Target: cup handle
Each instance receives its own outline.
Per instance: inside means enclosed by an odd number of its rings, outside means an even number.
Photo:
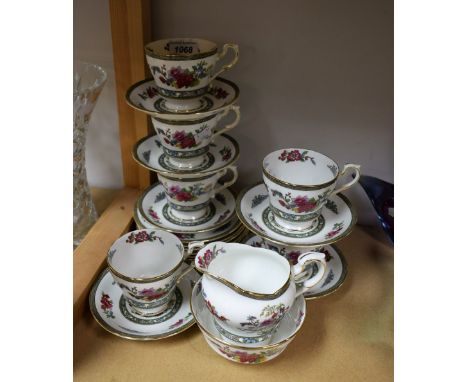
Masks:
[[[229,170],[233,173],[233,175],[232,179],[219,186],[215,186],[213,190],[213,196],[223,190],[232,185],[236,182],[238,178],[238,174],[237,167],[235,166],[229,166],[219,173],[218,179],[225,175]]]
[[[334,190],[329,196],[329,197],[338,193],[344,191],[348,189],[355,184],[359,180],[360,176],[360,165],[352,164],[345,164],[342,171],[340,173],[338,177],[342,177],[347,171],[349,169],[354,169],[356,174],[356,176],[349,182],[344,185],[338,189]]]
[[[212,137],[212,141],[213,141],[215,137],[232,129],[239,123],[240,119],[240,108],[238,105],[234,105],[230,107],[232,108],[225,109],[227,110],[221,114],[219,119],[223,118],[232,110],[234,111],[236,115],[236,119],[232,123],[227,125],[223,128],[213,133]]]
[[[179,283],[180,280],[193,269],[196,269],[194,259],[192,259],[193,253],[196,250],[198,250],[204,247],[206,243],[202,241],[195,241],[189,243],[188,248],[184,256],[184,261],[190,260],[189,264],[186,263],[187,266],[181,273],[177,278],[176,283]]]
[[[217,77],[218,76],[223,72],[229,69],[235,65],[239,58],[239,46],[236,44],[228,43],[223,45],[223,50],[219,53],[218,52],[217,62],[225,56],[229,49],[233,50],[235,55],[233,60],[228,64],[224,65],[217,73],[211,76],[212,79]]]
[[[317,263],[319,268],[317,274],[303,283],[303,286],[296,291],[296,297],[306,292],[318,283],[322,279],[325,274],[327,266],[325,259],[325,254],[320,252],[306,252],[299,256],[297,264],[292,267],[293,274],[296,281],[301,275],[302,277],[305,270],[306,265],[313,263]]]

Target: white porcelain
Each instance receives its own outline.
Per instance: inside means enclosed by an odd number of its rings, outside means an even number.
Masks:
[[[173,215],[178,220],[196,221],[207,215],[212,198],[223,190],[235,183],[238,177],[237,166],[228,166],[216,173],[198,178],[185,178],[179,179],[158,174],[158,178],[165,189],[166,199],[169,203],[170,209],[168,213]],[[222,185],[217,182],[229,172],[231,180],[225,181]]]
[[[175,288],[175,292],[165,311],[154,317],[142,317],[133,313],[121,289],[114,280],[109,269],[105,269],[97,279],[89,295],[89,305],[93,316],[100,325],[107,331],[120,337],[135,340],[156,340],[176,335],[191,327],[195,322],[190,306],[192,287],[200,276],[196,271],[192,270],[182,278]]]
[[[241,343],[254,343],[258,345],[265,344],[269,342],[274,331],[284,316],[292,306],[296,297],[303,294],[320,281],[326,272],[325,254],[316,252],[310,252],[303,254],[298,258],[298,263],[292,267],[287,260],[275,252],[267,249],[252,247],[244,244],[217,242],[213,242],[199,250],[195,257],[195,265],[197,270],[203,273],[202,280],[203,296],[208,307],[215,319],[215,324],[223,335]],[[318,273],[304,281],[306,266],[312,262],[318,265]],[[302,286],[296,288],[296,281],[300,281]]]
[[[193,99],[188,110],[179,109],[175,110],[169,107],[175,107],[168,103],[167,99],[161,96],[156,89],[153,78],[137,82],[128,89],[126,95],[126,100],[129,105],[137,110],[152,116],[162,119],[174,121],[189,120],[204,118],[218,113],[228,108],[235,103],[239,96],[239,88],[232,82],[219,77],[212,81],[207,93],[200,98]],[[189,100],[181,100],[186,108]]]
[[[148,169],[164,176],[183,178],[188,178],[201,177],[218,172],[226,167],[234,164],[239,159],[239,145],[233,138],[228,135],[223,134],[215,138],[213,142],[209,145],[209,151],[203,156],[205,159],[201,165],[187,169],[180,168],[172,165],[163,149],[158,136],[153,135],[143,138],[134,145],[133,152],[133,157],[139,164]]]
[[[203,232],[183,233],[174,233],[185,245],[190,242],[195,241],[211,241],[215,240],[220,239],[235,232],[242,226],[243,226],[237,218],[237,216],[233,216],[230,221],[218,228],[211,230]],[[153,224],[143,217],[136,204],[135,206],[134,211],[134,219],[136,223],[138,229],[147,228],[159,228]]]
[[[206,155],[209,150],[209,145],[216,137],[233,129],[238,123],[240,119],[240,107],[232,104],[229,108],[217,114],[205,118],[185,121],[170,121],[152,117],[152,121],[155,132],[157,133],[164,152],[169,158],[169,162],[175,167],[181,169],[190,169],[198,167],[207,159]],[[236,115],[235,121],[215,131],[218,122],[224,117],[229,114],[232,110]]]
[[[335,161],[320,153],[307,149],[289,148],[275,151],[267,155],[263,161],[263,179],[268,191],[270,206],[277,222],[286,229],[300,231],[315,228],[319,223],[318,218],[323,207],[329,198],[349,188],[359,180],[360,174],[360,165],[346,164],[341,173]],[[355,178],[336,190],[336,184],[339,178],[345,174],[349,168],[355,171]]]
[[[208,209],[208,214],[201,219],[195,221],[181,220],[174,216],[167,200],[166,199],[163,185],[159,183],[150,186],[141,195],[137,202],[138,209],[145,219],[154,225],[167,231],[178,233],[198,233],[212,231],[224,225],[232,219],[235,214],[235,199],[231,191],[228,189],[223,190],[211,199]]]
[[[112,276],[119,286],[133,313],[147,317],[156,315],[165,310],[174,293],[176,283],[181,275],[181,268],[184,258],[184,248],[182,242],[174,235],[166,231],[153,229],[143,229],[130,232],[122,236],[113,243],[108,252],[107,261]]]
[[[306,313],[306,306],[304,298],[300,296],[296,298],[291,308],[284,316],[270,340],[269,344],[260,346],[253,344],[246,344],[240,345],[238,341],[234,341],[222,336],[217,329],[212,315],[206,304],[202,294],[202,283],[199,279],[192,290],[191,307],[195,319],[207,343],[217,354],[230,361],[243,364],[257,364],[267,362],[275,358],[281,354],[294,339],[301,327],[305,319]]]
[[[237,202],[236,211],[239,218],[246,227],[257,235],[274,243],[287,246],[293,246],[310,249],[315,248],[319,248],[327,244],[330,244],[342,239],[350,233],[356,222],[357,218],[356,214],[349,200],[344,195],[340,194],[331,196],[326,203],[318,219],[319,223],[317,226],[307,230],[299,231],[291,231],[286,229],[277,222],[269,204],[268,192],[264,184],[260,183],[253,186],[250,186],[243,190],[237,198]]]
[[[154,79],[155,86],[159,94],[167,99],[168,108],[175,110],[191,110],[195,108],[197,99],[205,94],[209,89],[210,84],[216,76],[229,69],[238,61],[239,47],[235,44],[224,44],[222,50],[218,54],[216,43],[206,40],[195,38],[171,38],[151,42],[145,46],[146,59]],[[225,56],[229,49],[233,50],[234,56],[230,63],[217,70],[215,68],[216,63]]]
[[[327,263],[327,273],[321,281],[311,288],[308,292],[304,293],[306,300],[314,299],[328,295],[336,291],[345,281],[347,274],[347,263],[341,251],[334,245],[326,245],[321,248],[315,248],[314,250],[325,254],[325,260]],[[258,236],[253,236],[244,241],[244,243],[253,247],[267,248],[278,253],[287,259],[293,265],[297,264],[297,260],[300,255],[311,250],[307,248],[301,248],[290,246],[282,246],[271,242]],[[312,264],[313,270],[308,277],[312,277],[318,270],[314,264]]]

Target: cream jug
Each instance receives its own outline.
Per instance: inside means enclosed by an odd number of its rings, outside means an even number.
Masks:
[[[202,282],[202,291],[205,302],[214,319],[215,326],[223,337],[236,342],[246,344],[266,344],[281,320],[288,312],[296,297],[307,291],[322,279],[327,267],[324,253],[310,252],[304,253],[299,257],[296,265],[292,266],[284,257],[273,251],[262,248],[255,248],[247,245],[234,243],[215,242],[209,244],[200,250],[195,257],[195,266],[197,270],[203,273]],[[311,277],[311,270],[310,263],[318,263],[318,272]]]

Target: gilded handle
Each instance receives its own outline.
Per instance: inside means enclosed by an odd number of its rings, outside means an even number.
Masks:
[[[355,184],[359,180],[360,176],[360,165],[352,164],[346,164],[343,168],[339,175],[339,178],[343,176],[347,171],[348,169],[352,169],[355,170],[356,176],[349,182],[344,185],[338,189],[336,189],[329,195],[331,196],[348,189]]]
[[[236,105],[231,106],[231,107],[221,114],[220,119],[223,118],[232,110],[234,111],[236,115],[236,119],[230,124],[227,125],[223,128],[213,133],[212,140],[219,135],[228,131],[232,129],[239,123],[240,119],[240,107]]]
[[[293,272],[296,282],[301,279],[304,273],[305,269],[308,264],[315,263],[318,265],[318,270],[317,274],[303,282],[303,285],[296,292],[296,297],[310,290],[314,286],[322,279],[326,272],[327,266],[325,259],[325,254],[320,252],[307,252],[300,255],[298,259],[298,263],[292,267]]]
[[[218,76],[223,72],[233,67],[237,62],[239,58],[239,46],[236,44],[228,43],[224,45],[222,50],[218,55],[217,61],[218,61],[224,57],[227,53],[230,48],[234,51],[234,57],[232,61],[228,64],[224,65],[216,74],[212,75],[212,78],[216,78]]]

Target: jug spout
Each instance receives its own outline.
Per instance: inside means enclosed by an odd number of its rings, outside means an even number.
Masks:
[[[288,261],[273,251],[261,248],[255,248],[244,244],[215,242],[209,244],[200,250],[195,257],[195,265],[196,269],[208,277],[228,287],[237,293],[246,297],[262,300],[272,300],[280,296],[289,288],[291,275],[291,269]]]

